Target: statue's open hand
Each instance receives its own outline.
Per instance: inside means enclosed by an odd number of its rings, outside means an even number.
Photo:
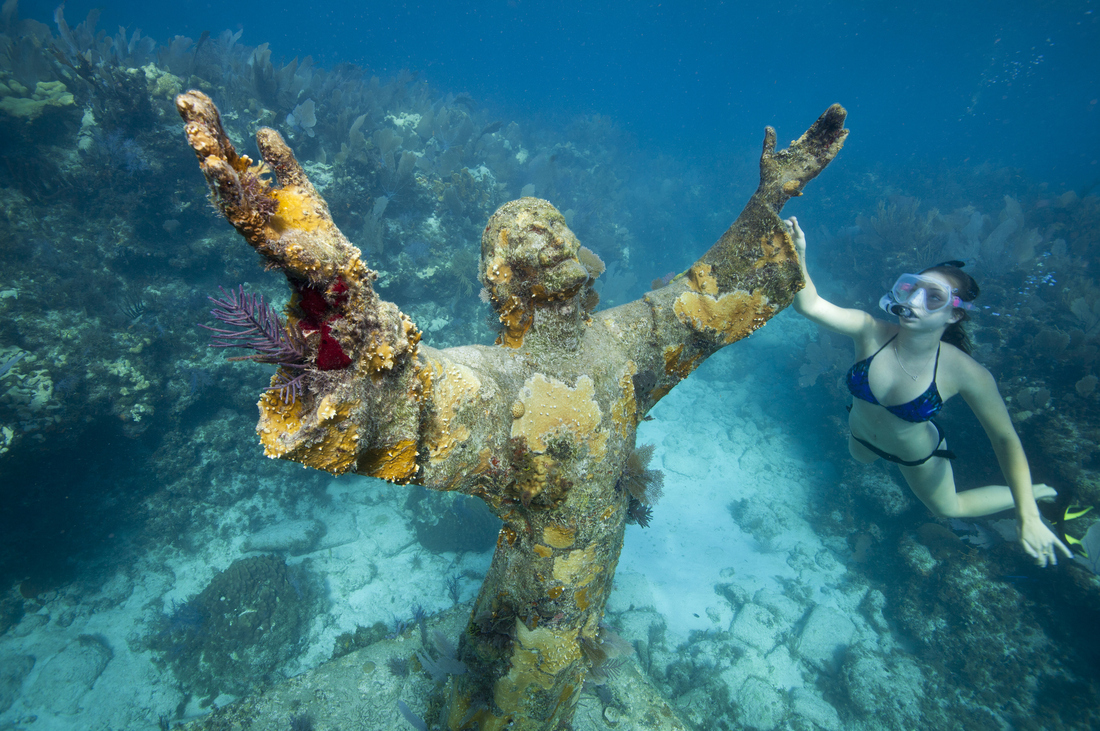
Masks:
[[[844,127],[847,112],[840,104],[834,104],[826,110],[804,134],[785,149],[776,151],[776,133],[773,127],[767,126],[761,160],[761,190],[769,191],[770,202],[780,208],[789,198],[801,195],[802,188],[820,172],[839,152],[849,132]]]
[[[295,269],[294,262],[288,262],[284,248],[273,245],[289,230],[314,239],[336,236],[328,206],[314,188],[292,152],[278,132],[268,128],[258,130],[256,138],[265,165],[256,165],[248,156],[239,154],[223,128],[217,108],[207,94],[192,90],[176,97],[177,109],[184,120],[187,140],[198,156],[202,171],[214,193],[215,202],[225,216],[259,252],[277,260],[280,267]],[[314,255],[314,259],[333,259],[333,246],[322,242],[323,256]],[[273,171],[280,187],[274,188],[267,177]],[[312,271],[318,270],[321,264],[311,260],[308,264]]]

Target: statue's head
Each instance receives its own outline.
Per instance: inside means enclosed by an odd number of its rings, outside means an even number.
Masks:
[[[548,201],[528,197],[506,203],[493,214],[484,230],[479,277],[503,326],[497,342],[512,347],[518,347],[534,321],[535,311],[550,308],[580,312],[585,287],[600,271],[591,272],[580,260],[580,242],[566,224],[564,216]]]

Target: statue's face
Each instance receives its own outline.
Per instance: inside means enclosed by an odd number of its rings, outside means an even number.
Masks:
[[[481,280],[490,293],[494,305],[498,310],[510,302],[529,308],[569,299],[577,294],[589,278],[589,274],[578,258],[579,242],[558,210],[546,201],[534,198],[524,198],[504,204],[490,219],[482,238]]]

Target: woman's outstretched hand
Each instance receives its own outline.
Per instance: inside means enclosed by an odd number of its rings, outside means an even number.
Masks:
[[[804,233],[800,227],[796,217],[792,216],[784,221],[784,225],[791,238],[803,266],[805,265],[806,239]]]
[[[1068,548],[1043,522],[1041,518],[1037,516],[1021,519],[1017,524],[1019,540],[1025,551],[1034,558],[1039,566],[1057,565],[1056,550],[1061,551],[1066,558],[1072,558],[1073,554]]]

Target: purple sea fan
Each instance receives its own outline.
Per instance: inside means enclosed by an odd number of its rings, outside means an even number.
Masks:
[[[237,290],[228,292],[220,288],[224,298],[207,297],[216,305],[210,315],[230,328],[217,328],[206,325],[199,325],[214,333],[210,347],[239,347],[256,351],[249,355],[232,357],[228,360],[247,360],[278,365],[281,369],[302,370],[307,367],[307,345],[300,331],[290,323],[285,328],[274,307],[265,302],[262,295],[244,292],[242,284]],[[305,373],[294,376],[284,370],[279,370],[277,383],[267,390],[278,390],[285,403],[290,403],[302,393],[302,379]]]
[[[240,347],[257,351],[251,355],[234,357],[230,360],[247,360],[302,368],[306,358],[306,343],[295,327],[284,327],[274,307],[265,302],[262,295],[244,292],[242,284],[237,291],[227,292],[220,287],[225,299],[208,297],[216,306],[211,315],[217,320],[235,329],[216,328],[206,325],[200,326],[214,333],[212,347]]]

